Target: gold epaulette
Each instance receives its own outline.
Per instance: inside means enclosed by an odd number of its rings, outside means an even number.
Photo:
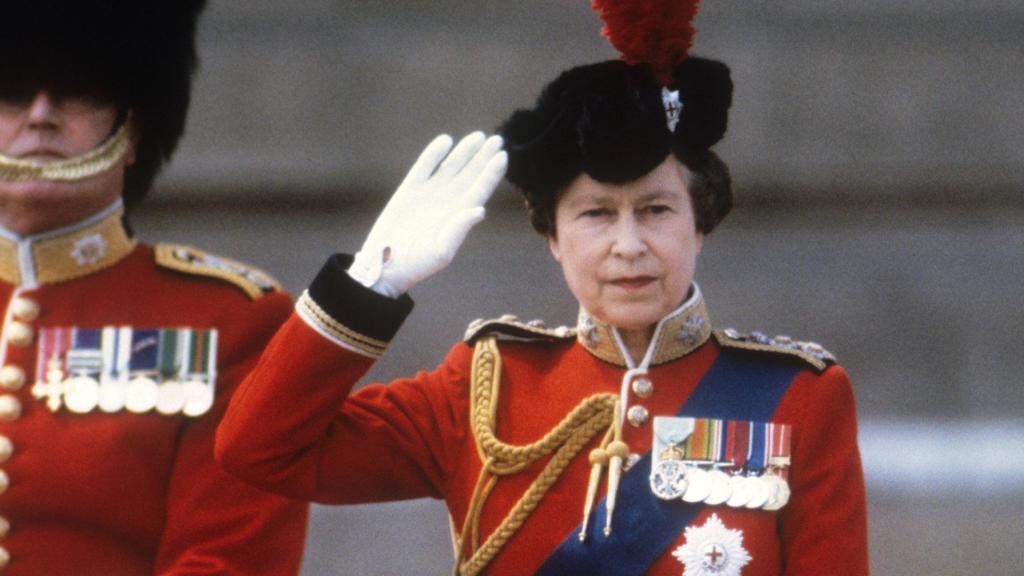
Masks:
[[[185,245],[159,244],[154,247],[156,262],[159,266],[181,272],[220,279],[235,285],[244,291],[251,299],[255,300],[268,293],[279,290],[280,286],[274,278],[261,270],[236,261],[208,253]]]
[[[731,328],[723,330],[714,330],[713,334],[720,345],[726,347],[782,354],[797,357],[813,367],[818,372],[824,371],[830,364],[836,363],[833,355],[817,343],[793,340],[787,336],[781,336],[769,337],[762,333],[756,331],[749,334],[743,334]]]
[[[540,319],[527,322],[520,321],[515,315],[507,314],[495,319],[477,319],[469,324],[465,333],[464,340],[471,343],[483,336],[490,335],[505,339],[530,340],[543,340],[550,341],[568,339],[575,339],[577,330],[564,326],[553,328],[546,328]]]

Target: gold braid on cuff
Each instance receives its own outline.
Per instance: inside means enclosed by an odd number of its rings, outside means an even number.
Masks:
[[[8,181],[19,182],[39,180],[62,181],[78,181],[97,175],[109,169],[119,161],[128,150],[130,138],[130,114],[114,134],[97,147],[79,156],[52,162],[40,162],[16,159],[0,154],[0,181]]]

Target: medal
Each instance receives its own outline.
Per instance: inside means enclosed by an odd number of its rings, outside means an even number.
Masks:
[[[124,409],[128,374],[127,370],[131,356],[131,328],[121,328],[105,327],[101,332],[103,359],[103,372],[100,380],[98,408],[107,413],[115,413]]]
[[[105,380],[99,386],[99,397],[98,404],[101,410],[107,413],[112,413],[120,411],[124,408],[125,400],[125,384],[118,381]]]
[[[673,500],[681,497],[687,488],[686,469],[681,460],[675,459],[667,459],[661,461],[657,464],[650,477],[650,485],[652,492],[659,498],[665,500]]]
[[[763,478],[770,482],[772,489],[772,494],[764,509],[771,511],[780,509],[788,503],[791,493],[788,483],[785,477],[790,463],[790,449],[791,427],[785,424],[769,424],[768,434],[769,440],[769,449],[768,468]]]
[[[737,473],[730,478],[730,489],[731,493],[729,499],[725,502],[728,506],[737,508],[744,507],[749,500],[749,496],[748,492],[747,483],[748,478],[739,473]]]
[[[71,412],[82,414],[89,412],[97,406],[99,398],[99,384],[94,378],[87,376],[81,375],[69,378],[64,383],[64,403]]]
[[[719,505],[725,503],[731,495],[731,491],[730,476],[720,469],[717,465],[708,473],[711,483],[711,490],[704,502],[709,505]]]
[[[779,509],[779,500],[781,485],[777,476],[770,470],[765,475],[761,477],[762,481],[768,486],[769,494],[768,501],[761,507],[767,511],[773,511]]]
[[[696,465],[692,465],[687,467],[686,477],[688,484],[686,491],[681,498],[686,502],[695,503],[702,502],[711,494],[713,486],[713,482],[709,473]]]
[[[99,399],[99,383],[96,377],[100,375],[104,362],[104,354],[102,336],[99,330],[73,328],[71,346],[66,354],[67,372],[71,375],[64,382],[63,400],[66,407],[72,412],[81,414],[89,412],[97,407]]]
[[[710,495],[712,488],[712,480],[708,472],[700,466],[712,464],[719,435],[717,431],[719,431],[721,420],[699,419],[695,421],[694,431],[686,442],[687,470],[686,475],[688,486],[681,499],[690,503],[702,502]]]
[[[158,388],[156,382],[150,378],[140,376],[129,381],[126,391],[125,400],[125,407],[128,411],[139,414],[153,409],[156,405],[158,393]]]
[[[207,384],[199,382],[189,382],[184,385],[185,397],[185,403],[182,411],[186,416],[193,417],[197,417],[203,415],[212,407],[214,400],[214,396],[212,388]]]
[[[696,421],[692,418],[658,416],[654,418],[652,450],[655,459],[649,480],[651,490],[659,499],[672,500],[681,497],[688,488],[687,468],[683,461],[686,455],[683,445],[694,431]]]
[[[214,385],[216,374],[216,347],[218,334],[216,330],[194,331],[188,331],[187,338],[187,346],[182,347],[188,351],[179,374],[179,381],[183,383],[184,404],[181,412],[190,417],[197,417],[206,413],[213,405],[215,397],[214,390]]]
[[[749,476],[746,483],[748,499],[745,505],[746,508],[754,509],[762,507],[768,503],[771,492],[769,485],[762,477]]]
[[[176,414],[182,411],[186,404],[186,399],[183,385],[175,381],[165,381],[158,386],[158,391],[155,409],[160,413],[166,415]]]
[[[790,496],[790,489],[787,482],[770,471],[764,478],[768,479],[772,486],[772,494],[768,502],[764,507],[765,510],[772,511],[779,510],[787,504]]]

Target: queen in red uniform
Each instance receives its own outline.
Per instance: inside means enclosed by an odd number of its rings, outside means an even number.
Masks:
[[[471,134],[452,150],[444,137],[427,147],[354,257],[333,256],[310,286],[233,401],[218,433],[218,456],[228,470],[266,489],[300,499],[342,504],[425,497],[444,498],[453,519],[458,574],[683,574],[687,576],[865,575],[867,571],[865,494],[856,437],[855,407],[849,379],[829,353],[813,343],[714,328],[694,276],[702,243],[732,206],[728,170],[711,148],[724,134],[733,89],[727,67],[715,61],[685,57],[670,60],[668,68],[612,61],[570,69],[546,87],[534,108],[517,111],[501,127],[506,152],[498,139]],[[407,289],[449,263],[470,226],[483,217],[481,207],[507,164],[508,179],[525,193],[534,227],[544,236],[580,306],[576,327],[548,329],[508,317],[473,324],[436,370],[349,392],[382,353],[412,307]]]
[[[154,574],[276,576],[299,572],[308,505],[257,490],[224,473],[213,459],[214,432],[232,393],[291,309],[291,299],[260,271],[185,246],[143,244],[126,228],[125,207],[137,205],[182,133],[194,62],[193,27],[202,2],[17,2],[5,3],[0,79],[0,298],[4,312],[0,342],[0,574],[27,575],[141,576]]]

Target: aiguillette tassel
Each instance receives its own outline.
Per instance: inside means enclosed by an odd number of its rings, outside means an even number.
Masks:
[[[609,461],[608,451],[603,448],[594,448],[589,455],[589,461],[591,464],[591,469],[586,496],[582,526],[579,536],[580,542],[585,542],[589,524],[589,519],[600,480],[602,469]]]
[[[610,456],[608,489],[606,499],[606,504],[607,512],[604,530],[605,537],[610,536],[612,530],[611,526],[614,509],[624,461],[628,457],[629,449],[625,443],[617,439],[610,444],[608,448],[608,452]]]

